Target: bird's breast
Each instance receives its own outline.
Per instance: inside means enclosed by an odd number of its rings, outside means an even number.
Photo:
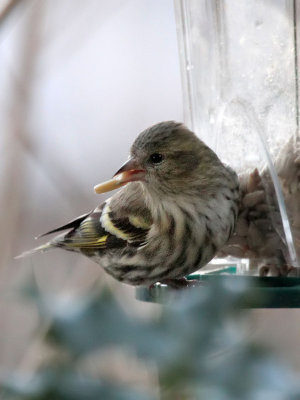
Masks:
[[[226,243],[234,227],[237,211],[237,207],[233,198],[227,193],[220,192],[208,200],[204,200],[199,197],[190,202],[186,200],[166,203],[160,202],[152,213],[153,217],[153,223],[147,233],[145,244],[135,247],[128,245],[118,253],[108,254],[100,262],[106,270],[118,280],[134,285],[149,285],[155,282],[173,278],[180,278],[197,270],[208,263],[222,246]]]

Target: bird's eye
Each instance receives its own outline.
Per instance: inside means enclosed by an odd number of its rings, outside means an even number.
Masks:
[[[164,156],[162,154],[158,153],[153,153],[152,155],[151,153],[150,159],[151,163],[157,164],[162,162],[164,158]]]

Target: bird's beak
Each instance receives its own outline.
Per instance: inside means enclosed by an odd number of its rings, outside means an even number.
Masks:
[[[142,180],[144,178],[146,171],[140,167],[134,158],[130,158],[129,160],[125,162],[122,166],[115,174],[111,180],[99,184],[94,187],[94,191],[99,194],[111,191],[125,185],[130,182]]]

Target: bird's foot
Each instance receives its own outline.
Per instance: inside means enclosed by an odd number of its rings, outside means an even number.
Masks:
[[[198,280],[189,280],[183,277],[184,278],[170,279],[166,279],[158,283],[164,284],[171,288],[172,289],[178,290],[187,288],[194,287],[202,286],[206,284],[204,281]]]
[[[280,265],[276,264],[265,264],[259,268],[259,276],[262,277],[270,276],[273,277],[299,277],[300,275],[300,269],[296,267],[294,267],[290,265],[284,264]]]

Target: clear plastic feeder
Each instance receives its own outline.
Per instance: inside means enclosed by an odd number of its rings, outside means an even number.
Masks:
[[[185,123],[216,152],[222,161],[232,166],[240,176],[242,195],[242,204],[236,232],[210,267],[225,265],[219,258],[231,256],[240,259],[235,262],[238,272],[265,275],[298,275],[298,269],[289,267],[299,267],[300,247],[300,191],[299,112],[299,79],[300,7],[297,1],[271,0],[260,1],[248,0],[175,0],[175,5],[180,55],[184,101]]]

